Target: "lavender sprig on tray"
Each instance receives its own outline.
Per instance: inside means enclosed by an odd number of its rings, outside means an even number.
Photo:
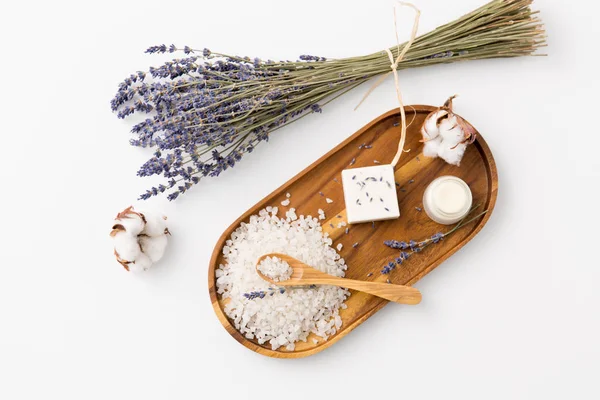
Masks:
[[[110,106],[120,119],[139,113],[146,118],[133,126],[131,145],[153,149],[153,156],[137,171],[140,177],[163,175],[165,182],[147,190],[140,198],[144,200],[165,192],[172,201],[206,177],[215,177],[238,164],[244,155],[252,152],[259,143],[268,141],[271,134],[278,129],[311,113],[321,113],[323,106],[349,90],[376,76],[389,73],[390,65],[387,53],[380,51],[366,56],[337,59],[302,54],[297,61],[275,61],[217,53],[210,50],[161,44],[147,49],[148,54],[171,54],[180,56],[146,71],[138,71],[123,79]],[[475,59],[532,55],[545,41],[543,26],[530,7],[531,0],[493,0],[487,4],[455,21],[417,38],[398,65],[398,69]],[[395,58],[403,47],[394,45],[390,50]],[[360,148],[370,149],[371,145],[364,144]]]
[[[411,240],[407,241],[387,240],[383,244],[393,249],[400,250],[400,254],[393,260],[388,262],[381,270],[381,274],[389,274],[397,267],[403,264],[411,256],[422,251],[431,244],[437,244],[459,229],[476,220],[487,212],[487,210],[482,212],[471,218],[467,219],[479,205],[472,207],[468,214],[451,229],[447,232],[443,233],[439,232],[434,234],[430,237],[420,241]]]

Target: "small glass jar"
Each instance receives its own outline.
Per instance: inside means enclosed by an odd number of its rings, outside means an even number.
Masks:
[[[429,217],[436,222],[441,224],[448,225],[453,224],[459,221],[467,215],[472,206],[472,194],[468,185],[460,178],[453,176],[441,176],[431,182],[425,191],[423,198],[423,207]]]

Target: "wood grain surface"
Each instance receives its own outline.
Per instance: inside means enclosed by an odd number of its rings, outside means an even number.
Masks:
[[[481,230],[491,215],[496,201],[498,183],[497,170],[490,150],[480,134],[474,144],[469,146],[459,167],[449,165],[439,158],[433,159],[422,156],[419,130],[427,114],[436,108],[429,106],[418,105],[406,107],[408,126],[406,148],[411,150],[402,156],[395,172],[401,216],[395,220],[349,225],[349,234],[345,233],[345,227],[337,228],[337,223],[346,219],[343,191],[341,183],[341,171],[346,168],[361,167],[391,162],[398,147],[400,112],[396,109],[386,113],[371,122],[251,208],[236,220],[220,237],[211,256],[208,274],[208,283],[210,298],[217,317],[230,335],[247,348],[266,356],[282,358],[300,358],[320,352],[335,343],[388,303],[380,298],[353,290],[346,302],[347,308],[339,311],[343,324],[338,333],[325,341],[311,334],[307,342],[297,342],[294,351],[271,350],[269,344],[259,345],[256,341],[247,339],[236,330],[223,311],[223,301],[216,293],[215,270],[223,263],[222,248],[233,230],[260,210],[270,205],[279,207],[281,216],[290,207],[294,207],[298,215],[316,215],[319,208],[324,210],[327,218],[322,223],[324,232],[328,232],[333,240],[333,247],[342,242],[344,248],[339,252],[349,266],[345,276],[351,279],[384,282],[389,278],[395,284],[412,285],[461,248]],[[421,240],[437,232],[445,232],[452,227],[438,224],[428,218],[424,211],[420,211],[424,191],[431,181],[442,175],[457,175],[471,187],[474,204],[481,204],[481,209],[488,209],[486,214],[442,241],[415,255],[389,275],[382,275],[380,271],[384,265],[395,258],[398,252],[383,245],[384,240]],[[288,191],[292,195],[289,207],[280,206]],[[359,149],[362,143],[373,147]],[[334,200],[330,205],[325,201],[326,197]],[[348,166],[353,158],[357,161],[353,166]],[[313,343],[312,338],[319,340],[318,344]]]

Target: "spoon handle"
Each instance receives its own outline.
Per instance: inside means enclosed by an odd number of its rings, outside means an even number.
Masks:
[[[414,305],[420,303],[422,296],[418,289],[408,286],[399,285],[375,282],[370,282],[341,278],[331,277],[333,278],[323,278],[303,279],[302,284],[321,284],[338,286],[356,290],[370,294],[397,303]]]

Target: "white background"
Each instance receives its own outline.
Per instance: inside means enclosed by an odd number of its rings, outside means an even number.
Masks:
[[[598,2],[590,1],[566,2],[535,0],[549,33],[548,57],[480,61],[403,71],[400,77],[406,103],[439,104],[450,94],[459,93],[455,108],[478,128],[493,150],[499,171],[500,185],[497,207],[488,225],[470,244],[417,284],[425,297],[418,307],[389,305],[329,350],[302,360],[273,360],[244,349],[225,332],[213,313],[207,292],[207,263],[218,236],[241,213],[369,121],[397,105],[392,82],[388,79],[357,112],[351,111],[368,87],[364,85],[315,114],[279,132],[231,171],[202,183],[175,203],[155,199],[146,205],[163,210],[170,216],[173,237],[165,260],[143,276],[127,273],[114,260],[108,234],[113,216],[154,182],[134,176],[150,152],[128,146],[130,123],[119,120],[108,109],[117,84],[131,72],[159,64],[165,57],[142,54],[149,45],[173,43],[265,58],[293,59],[304,53],[338,57],[366,54],[394,44],[392,1],[122,1],[82,2],[58,0],[5,3],[0,18],[0,71],[2,222],[0,233],[0,399],[201,399],[210,394],[224,398],[295,398],[516,399],[600,398],[596,380],[600,371],[600,263],[597,258],[600,161],[598,50]],[[440,1],[417,1],[422,10],[421,33],[482,5],[482,0]],[[412,17],[406,9],[399,19],[401,37],[407,37]]]

